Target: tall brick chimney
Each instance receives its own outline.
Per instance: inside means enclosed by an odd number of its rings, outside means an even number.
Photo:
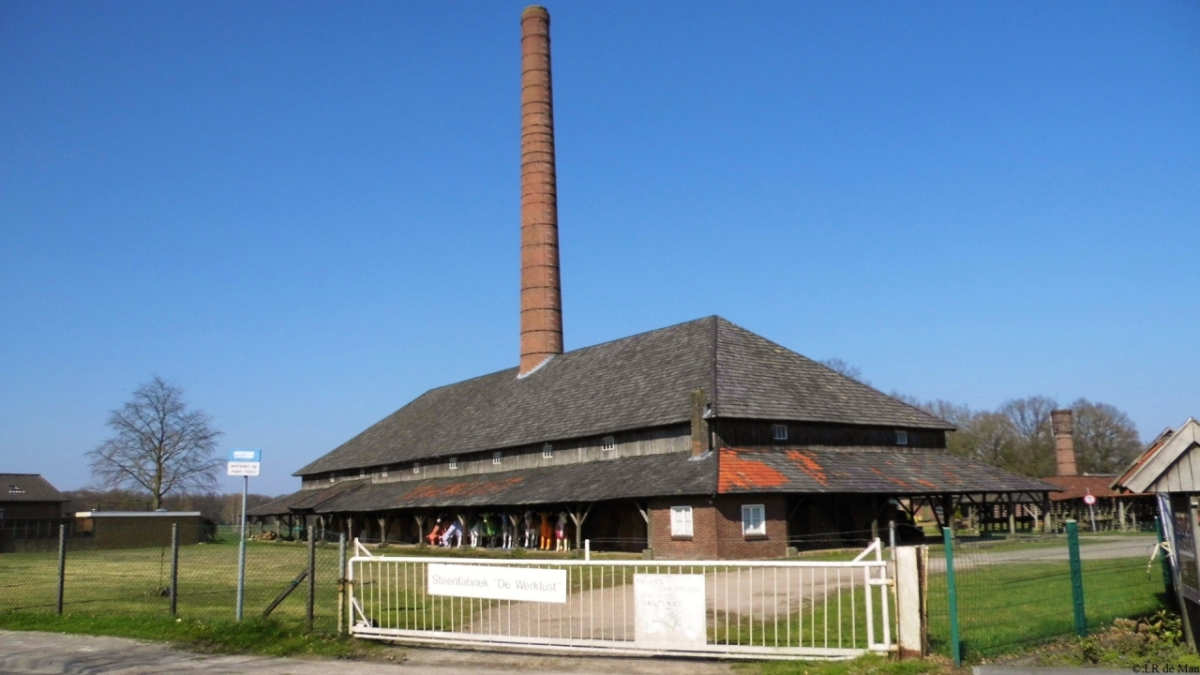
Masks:
[[[521,155],[521,324],[519,377],[527,376],[554,356],[563,352],[556,185],[549,27],[549,12],[541,6],[529,6],[521,15],[522,39],[521,115],[522,119]]]
[[[1055,444],[1057,476],[1076,476],[1077,472],[1073,441],[1073,415],[1070,409],[1064,410],[1055,410],[1051,412],[1051,418]]]

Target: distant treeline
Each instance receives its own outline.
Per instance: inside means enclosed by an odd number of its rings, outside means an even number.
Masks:
[[[940,400],[923,402],[909,396],[892,393],[896,397],[955,425],[958,430],[948,435],[948,449],[952,453],[1032,477],[1054,476],[1056,472],[1055,448],[1049,412],[1063,407],[1049,397],[1039,396],[1010,400],[995,410],[974,410],[965,405]],[[1066,407],[1073,411],[1076,463],[1078,473],[1109,474],[1122,472],[1145,448],[1134,424],[1127,414],[1111,405],[1080,398]]]
[[[150,511],[151,498],[148,494],[122,490],[106,490],[82,489],[63,493],[69,500],[64,507],[64,513],[68,515],[83,511],[97,510],[116,511]],[[193,495],[168,495],[163,498],[163,508],[173,511],[199,511],[206,518],[217,524],[235,524],[239,522],[241,505],[241,494],[228,494],[206,493]],[[275,497],[258,494],[249,494],[247,498],[248,509],[271,501]]]

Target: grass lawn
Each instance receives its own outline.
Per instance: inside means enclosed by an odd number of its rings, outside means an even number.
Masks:
[[[170,571],[169,548],[68,551],[65,582],[64,614],[101,616],[169,616],[169,599],[166,595]],[[235,619],[238,547],[236,541],[180,547],[178,616],[190,620],[206,621]],[[57,581],[57,553],[12,553],[0,555],[0,613],[52,613],[55,609]],[[268,603],[307,567],[307,545],[281,542],[247,542],[245,617],[261,616]],[[317,628],[332,632],[336,629],[337,545],[319,545],[317,552],[317,589],[315,609]],[[283,625],[303,623],[307,583],[302,583],[271,615]]]
[[[1074,611],[1068,561],[1009,562],[960,570],[957,575],[960,634],[969,657],[999,654],[1074,633]],[[1093,630],[1110,623],[1117,618],[1142,616],[1162,608],[1164,588],[1161,565],[1157,561],[1147,569],[1146,560],[1141,557],[1083,561],[1084,606],[1089,628]],[[930,641],[935,652],[949,654],[949,630],[945,574],[931,574],[929,580]]]

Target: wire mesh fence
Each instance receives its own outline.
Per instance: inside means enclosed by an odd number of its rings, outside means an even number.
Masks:
[[[1068,539],[1065,535],[1042,535],[1009,540],[953,540],[953,561],[956,584],[959,633],[964,657],[980,657],[1015,651],[1029,645],[1078,634]],[[1154,533],[1111,534],[1080,537],[1079,550],[1082,586],[1082,609],[1088,631],[1109,625],[1116,618],[1147,615],[1165,605],[1162,563],[1150,559],[1157,543]],[[952,654],[949,598],[944,551],[940,546],[931,552],[928,585],[929,634],[931,650],[946,655]]]
[[[80,615],[171,616],[173,592],[177,616],[203,620],[232,620],[236,617],[238,548],[237,536],[178,547],[177,583],[172,591],[172,550],[170,546],[110,549],[96,548],[72,549],[77,540],[68,537],[62,579],[62,613]],[[271,610],[270,617],[302,629],[307,628],[309,549],[308,542],[246,542],[244,617],[261,616],[284,591],[291,591]],[[58,612],[59,551],[5,553],[0,556],[0,612]],[[318,541],[315,546],[313,586],[313,630],[334,633],[338,628],[339,544]]]

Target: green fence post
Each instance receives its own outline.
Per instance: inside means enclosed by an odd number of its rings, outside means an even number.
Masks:
[[[951,654],[955,667],[961,667],[962,653],[959,631],[956,584],[953,554],[953,534],[950,527],[943,528],[946,569],[947,590]]]
[[[1078,528],[1075,520],[1071,519],[1066,522],[1073,598],[1075,631],[1079,637],[1085,637],[1087,633],[1087,627],[1084,603],[1083,576],[1079,548]]]
[[[1161,560],[1165,590],[1173,603],[1175,598],[1174,581],[1169,559],[1164,546],[1165,540],[1163,527],[1159,517],[1155,516],[1154,520],[1157,539],[1160,548],[1159,552]]]

